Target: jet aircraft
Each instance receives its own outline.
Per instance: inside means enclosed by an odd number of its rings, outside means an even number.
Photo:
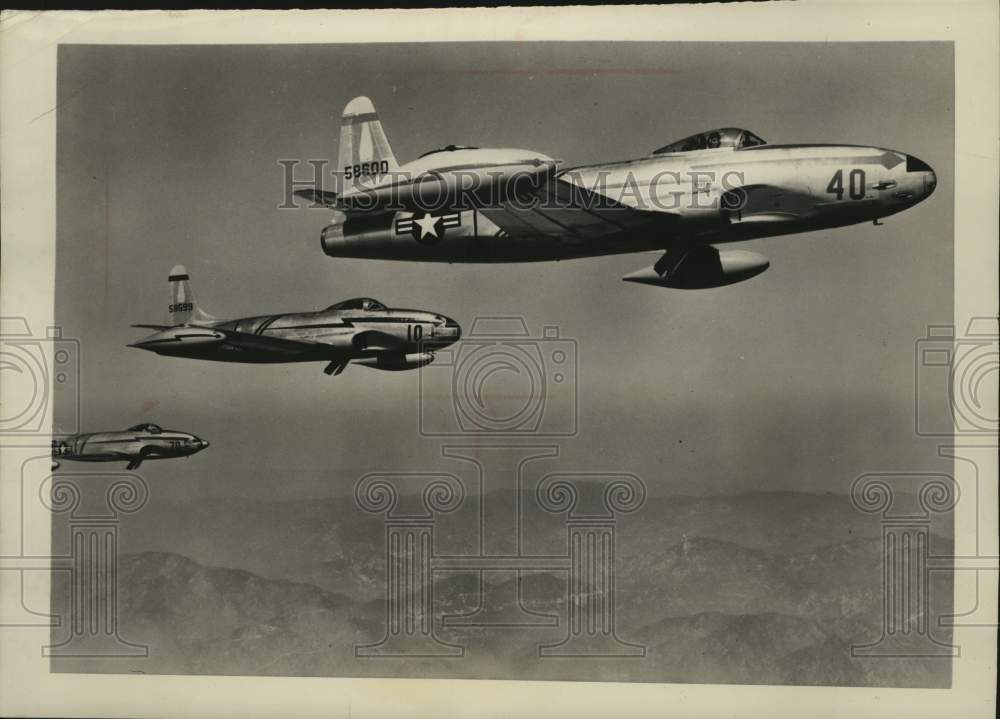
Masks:
[[[338,375],[350,363],[387,371],[414,369],[433,362],[434,351],[456,342],[462,333],[457,322],[443,315],[426,311],[389,308],[372,298],[356,298],[340,302],[320,311],[255,316],[231,320],[218,319],[202,311],[194,297],[186,268],[177,265],[170,273],[171,299],[169,310],[170,325],[138,324],[132,326],[156,330],[155,334],[128,346],[148,350],[161,355],[229,362],[255,363],[326,362],[325,374]]]
[[[77,434],[61,439],[52,439],[52,469],[58,468],[61,460],[97,462],[128,461],[127,470],[137,469],[144,460],[189,456],[209,447],[209,442],[192,434],[164,429],[153,423],[143,423],[122,431]]]
[[[347,105],[342,115],[338,170],[344,179],[341,193],[302,189],[295,193],[336,210],[333,222],[321,231],[322,251],[333,257],[473,263],[543,261],[658,250],[665,252],[655,265],[623,277],[628,281],[685,289],[715,287],[745,280],[767,270],[770,260],[755,252],[718,249],[726,243],[874,222],[912,207],[932,194],[937,182],[933,168],[910,154],[881,148],[849,145],[768,144],[749,130],[731,127],[700,133],[667,145],[637,159],[558,170],[559,161],[533,151],[449,146],[426,154],[405,166],[397,163],[371,100],[358,96]]]

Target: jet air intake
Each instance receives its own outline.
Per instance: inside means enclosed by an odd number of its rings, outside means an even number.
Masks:
[[[740,282],[759,275],[769,267],[769,260],[764,256],[753,252],[741,250],[731,250],[721,251],[710,245],[703,245],[690,250],[671,273],[663,275],[657,273],[654,265],[621,278],[625,281],[679,289],[702,289],[723,286]]]

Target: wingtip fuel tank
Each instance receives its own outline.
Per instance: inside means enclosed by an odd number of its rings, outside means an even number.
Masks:
[[[742,250],[727,250],[721,251],[711,246],[700,246],[689,251],[683,261],[669,274],[658,271],[655,265],[631,273],[623,277],[624,281],[661,287],[680,289],[704,289],[724,286],[748,280],[766,271],[770,265],[769,259],[758,253]]]

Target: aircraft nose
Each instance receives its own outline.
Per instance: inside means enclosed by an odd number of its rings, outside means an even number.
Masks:
[[[911,155],[906,155],[906,173],[916,173],[922,176],[924,195],[925,197],[930,195],[936,187],[937,183],[936,173],[927,163]]]
[[[199,438],[195,438],[195,442],[199,449],[204,449],[210,446],[209,441],[204,439]]]
[[[432,336],[436,339],[444,342],[450,344],[459,340],[461,336],[461,330],[460,325],[454,320],[443,316],[444,321],[443,324],[436,326],[432,329]]]
[[[937,183],[936,173],[933,170],[925,173],[924,180],[926,194],[929,195],[935,190]]]

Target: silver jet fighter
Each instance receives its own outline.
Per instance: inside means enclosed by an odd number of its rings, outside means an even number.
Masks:
[[[873,222],[915,206],[934,191],[937,180],[933,168],[910,154],[882,148],[847,145],[770,145],[750,131],[730,127],[703,132],[665,146],[639,159],[558,170],[554,159],[524,150],[445,147],[402,167],[394,158],[375,110],[368,98],[356,98],[345,108],[341,127],[340,168],[346,187],[340,194],[309,189],[296,193],[338,211],[321,236],[322,250],[331,257],[450,262],[512,262],[553,260],[657,250],[665,252],[655,265],[622,278],[629,281],[686,289],[721,286],[753,277],[769,267],[768,259],[754,252],[718,249],[725,243]]]
[[[428,364],[434,360],[434,350],[450,345],[460,339],[461,329],[454,320],[434,312],[389,308],[372,298],[359,298],[343,301],[319,311],[255,316],[231,320],[219,319],[205,313],[197,306],[186,269],[178,265],[170,272],[171,298],[168,325],[137,324],[132,326],[158,330],[155,334],[128,346],[149,350],[161,355],[227,362],[260,363],[326,362],[325,374],[338,375],[350,363],[387,371],[414,369]]]
[[[52,441],[52,469],[59,468],[61,459],[86,462],[103,462],[128,461],[127,470],[137,469],[145,460],[190,456],[208,447],[209,442],[192,434],[164,429],[153,423],[143,423],[121,431],[78,434]]]

